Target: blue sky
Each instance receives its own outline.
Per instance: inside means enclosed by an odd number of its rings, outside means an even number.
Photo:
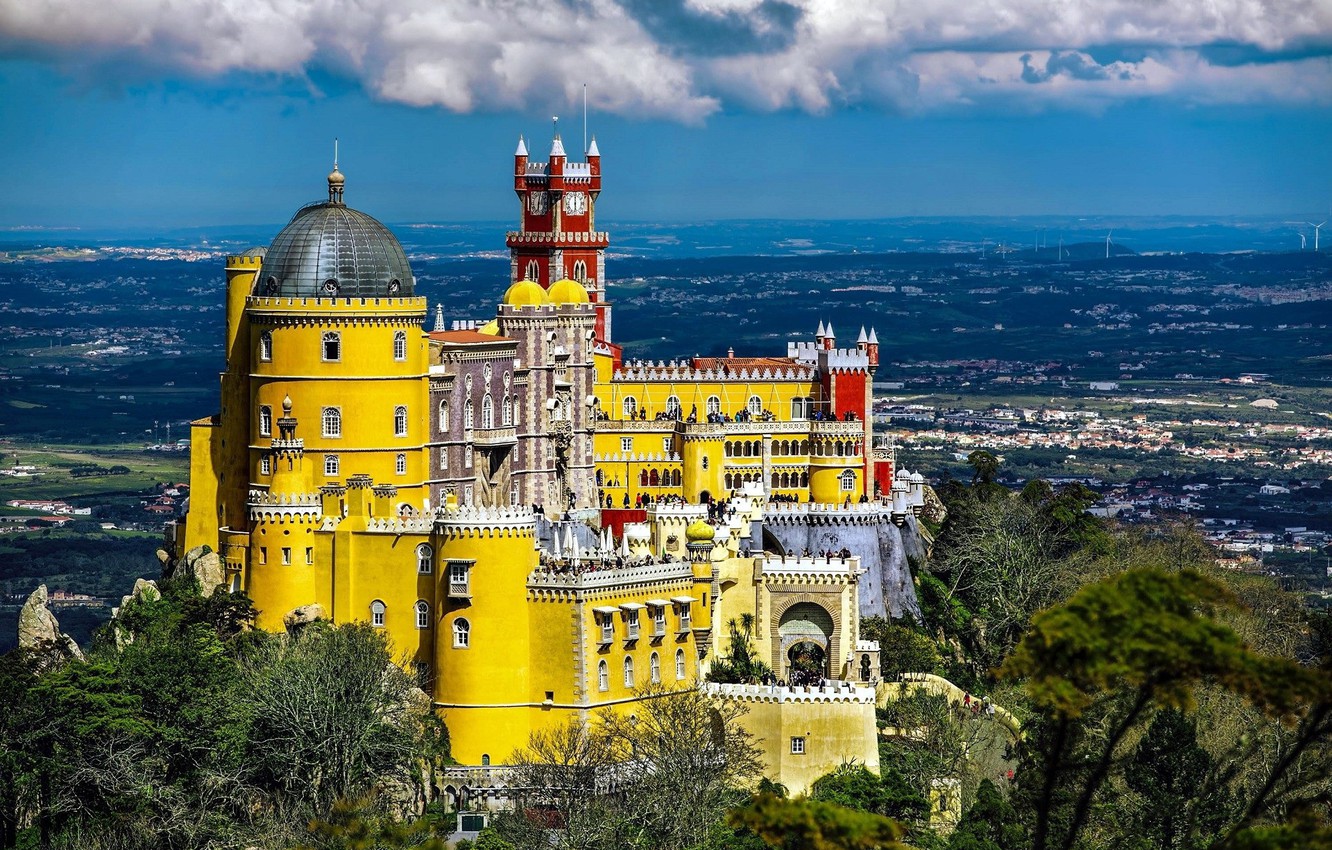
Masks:
[[[1325,217],[1332,199],[1332,5],[1322,0],[1174,0],[1170,3],[1100,0],[897,3],[853,0],[555,0],[547,5],[490,0],[442,4],[418,0],[255,0],[246,4],[202,0],[0,0],[0,140],[6,172],[0,227],[159,227],[281,223],[300,203],[321,197],[334,135],[341,139],[348,202],[389,222],[506,219],[516,215],[508,175],[517,134],[527,133],[535,154],[548,151],[551,114],[560,114],[569,151],[581,148],[580,88],[585,81],[607,180],[599,215],[614,220],[1096,214]]]

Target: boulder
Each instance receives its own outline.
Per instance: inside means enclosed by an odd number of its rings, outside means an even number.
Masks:
[[[201,591],[204,596],[211,596],[221,586],[225,585],[226,581],[225,571],[219,555],[215,552],[210,551],[195,560],[191,566],[190,573],[198,580]]]
[[[58,620],[49,607],[49,595],[45,585],[40,585],[26,600],[20,612],[18,620],[18,646],[26,648],[44,650],[51,647],[56,647],[69,656],[81,660],[84,654],[71,638],[60,631]]]
[[[304,628],[318,621],[326,621],[328,617],[326,609],[318,603],[298,607],[287,613],[283,619],[284,625],[288,633],[294,637]]]
[[[120,605],[112,609],[111,632],[118,650],[129,644],[133,643],[134,635],[119,620],[120,612],[133,601],[153,602],[161,598],[161,593],[155,581],[137,578],[130,594],[122,597]]]

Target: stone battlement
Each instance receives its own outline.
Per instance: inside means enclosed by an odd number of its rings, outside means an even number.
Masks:
[[[793,687],[788,686],[705,683],[700,686],[700,691],[709,697],[748,703],[845,703],[874,705],[876,701],[876,690],[872,687],[851,682],[833,681],[825,686]]]

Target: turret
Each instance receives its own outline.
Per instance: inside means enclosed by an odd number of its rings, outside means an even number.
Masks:
[[[521,192],[525,187],[525,177],[527,169],[528,153],[524,138],[520,135],[517,147],[514,156],[515,163],[514,168],[514,185],[515,191]]]
[[[868,339],[865,328],[862,324],[856,342],[857,350],[863,353],[867,351]]]
[[[593,136],[586,154],[590,172],[591,175],[594,179],[594,190],[599,189],[599,182],[594,178],[599,178],[601,173],[600,153],[595,136]]]
[[[875,369],[879,364],[879,343],[876,332],[873,327],[871,328],[865,349],[871,370]]]
[[[835,334],[832,324],[829,322],[826,327],[825,333],[823,339],[823,347],[827,350],[834,350],[836,341]]]
[[[816,344],[818,348],[825,348],[825,343],[826,331],[823,323],[820,319],[816,333]]]

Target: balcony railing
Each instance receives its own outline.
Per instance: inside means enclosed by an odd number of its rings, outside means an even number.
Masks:
[[[452,599],[471,599],[469,580],[465,579],[459,581],[451,579],[448,583],[448,596]]]
[[[473,443],[479,447],[490,447],[511,446],[516,444],[516,429],[513,425],[508,427],[480,428],[471,431]]]

